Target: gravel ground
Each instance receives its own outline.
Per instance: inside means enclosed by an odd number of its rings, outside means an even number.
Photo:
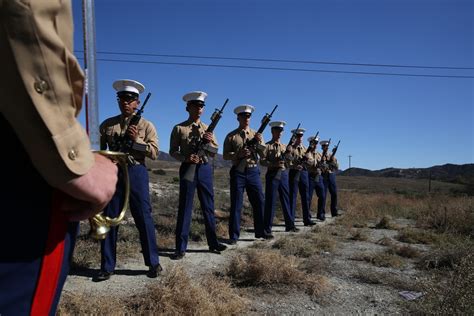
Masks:
[[[400,269],[376,267],[366,262],[351,260],[355,255],[364,252],[382,252],[386,247],[375,243],[383,237],[394,238],[398,232],[394,230],[367,228],[366,232],[368,237],[366,241],[352,240],[338,236],[339,242],[334,252],[323,254],[328,265],[325,270],[332,289],[330,293],[317,300],[305,294],[304,289],[294,289],[277,288],[273,289],[251,288],[242,288],[238,291],[250,301],[247,315],[312,315],[316,314],[333,315],[362,314],[399,314],[404,312],[401,298],[397,292],[408,288],[400,288],[416,279],[418,272],[409,259],[404,259],[404,266]],[[117,297],[126,297],[144,290],[147,285],[160,279],[150,279],[145,276],[146,268],[141,257],[137,256],[125,262],[119,262],[114,276],[108,281],[97,283],[92,282],[92,276],[98,271],[93,269],[71,273],[64,287],[65,292],[85,294],[92,296],[109,295]],[[220,255],[209,253],[206,244],[190,242],[186,256],[181,261],[173,261],[169,259],[172,249],[160,252],[160,260],[165,274],[175,265],[182,265],[189,274],[196,278],[211,272],[223,272],[229,261],[238,251],[256,243],[266,243],[274,241],[254,240],[253,233],[242,231],[241,239],[237,245],[232,245]],[[383,282],[369,282],[362,280],[361,276],[374,273],[391,276],[403,281],[396,286],[390,285],[390,280]],[[274,226],[276,240],[287,235],[283,226]],[[298,221],[297,225],[302,231],[293,234],[302,234],[310,229]],[[333,219],[329,218],[324,222],[316,225],[323,226],[333,223]]]

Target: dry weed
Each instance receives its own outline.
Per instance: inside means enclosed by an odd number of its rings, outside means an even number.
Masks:
[[[468,256],[474,252],[474,242],[467,240],[459,240],[454,243],[444,244],[437,247],[419,259],[418,266],[425,269],[444,269],[451,270],[460,264],[464,257]]]
[[[391,247],[390,251],[397,255],[401,257],[408,258],[416,258],[420,256],[421,255],[419,251],[416,249],[412,247],[408,246],[395,246],[395,245]]]
[[[317,234],[313,232],[309,232],[311,233],[300,234],[292,236],[284,237],[277,240],[273,243],[272,248],[279,249],[282,254],[286,256],[293,256],[305,258],[318,254],[322,251],[333,251],[335,248],[336,242],[326,234],[322,233]]]
[[[418,229],[406,228],[399,232],[399,234],[396,238],[400,241],[405,243],[418,244],[430,244],[438,242],[439,236],[431,231]]]
[[[369,238],[367,231],[360,229],[353,229],[352,231],[351,229],[351,234],[350,238],[351,240],[362,241],[367,241]]]
[[[231,287],[229,282],[210,275],[199,281],[193,281],[180,265],[171,270],[162,282],[149,286],[145,293],[135,295],[127,299],[128,311],[133,314],[187,315],[235,315],[240,313],[245,310],[246,301]]]
[[[403,266],[403,262],[400,257],[396,255],[389,250],[384,252],[376,253],[364,253],[356,255],[351,258],[352,260],[363,261],[370,263],[378,267],[400,268]]]
[[[375,226],[376,229],[387,229],[396,230],[400,228],[395,224],[394,225],[392,217],[388,215],[384,215],[380,220]]]
[[[474,252],[469,252],[465,257],[461,258],[459,262],[453,266],[453,271],[450,271],[447,276],[444,274],[436,273],[429,282],[425,282],[423,290],[426,294],[420,304],[415,305],[411,305],[412,311],[416,313],[426,314],[447,315],[474,315],[474,293],[473,289],[474,281]]]
[[[61,316],[87,315],[122,315],[127,313],[127,306],[118,298],[106,295],[96,296],[92,296],[88,294],[79,294],[64,291],[61,296],[61,299],[57,311],[57,315]]]
[[[390,238],[386,236],[382,238],[376,242],[378,244],[384,246],[392,246],[394,243],[394,241]]]
[[[421,290],[419,282],[416,282],[412,276],[399,275],[391,272],[383,272],[375,271],[372,269],[359,269],[351,276],[363,282],[369,284],[380,284],[388,286],[401,290],[406,290],[417,291]]]
[[[231,279],[233,283],[239,286],[255,286],[272,287],[282,285],[294,287],[303,287],[308,294],[312,296],[319,296],[329,289],[329,284],[326,278],[322,276],[313,274],[310,275],[298,269],[298,263],[295,257],[292,256],[286,257],[275,251],[268,250],[260,251],[250,249],[232,259],[227,269],[227,274]]]
[[[473,197],[439,197],[439,198],[428,200],[425,208],[421,211],[417,220],[417,226],[424,228],[430,228],[442,233],[448,232],[454,234],[460,234],[474,238],[474,209],[473,205],[474,199]]]

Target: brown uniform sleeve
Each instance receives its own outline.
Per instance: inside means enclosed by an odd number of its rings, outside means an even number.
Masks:
[[[186,157],[181,153],[180,148],[180,138],[179,127],[175,126],[172,131],[170,138],[169,154],[176,159],[182,162],[184,162]]]
[[[0,85],[0,93],[4,98],[0,104],[1,112],[12,126],[36,168],[50,185],[58,186],[88,172],[94,163],[94,159],[87,134],[76,118],[81,108],[84,76],[77,61],[72,53],[73,34],[70,1],[13,0],[0,2],[0,60],[2,60],[2,74]]]
[[[227,135],[224,142],[223,155],[223,159],[226,160],[236,160],[237,158],[237,152],[235,151],[234,150],[231,138],[231,136]]]
[[[145,137],[142,139],[138,139],[137,138],[136,143],[147,146],[146,147],[145,154],[145,156],[153,160],[156,160],[159,152],[158,137],[156,130],[154,126],[150,121],[146,121],[145,128]]]

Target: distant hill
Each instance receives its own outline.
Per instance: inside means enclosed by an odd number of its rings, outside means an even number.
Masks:
[[[474,164],[465,164],[461,165],[449,164],[439,166],[435,166],[427,168],[409,168],[405,169],[392,167],[373,171],[367,169],[355,168],[347,169],[338,174],[345,176],[357,176],[380,177],[395,177],[400,178],[423,179],[429,179],[431,173],[431,179],[441,181],[465,184],[474,184]]]
[[[232,162],[224,160],[221,154],[217,154],[214,160],[215,167],[219,168],[226,167],[230,167]],[[177,162],[177,160],[175,159],[167,153],[165,152],[160,151],[159,153],[158,160],[166,161]],[[210,161],[212,164],[212,159]]]

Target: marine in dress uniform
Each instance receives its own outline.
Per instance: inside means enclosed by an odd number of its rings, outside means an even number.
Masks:
[[[230,172],[230,193],[231,205],[229,221],[229,244],[235,244],[239,238],[240,234],[240,224],[244,190],[246,190],[253,211],[254,229],[255,237],[268,239],[274,237],[265,233],[263,224],[264,198],[258,165],[258,151],[254,153],[245,145],[248,140],[257,139],[259,144],[263,146],[263,140],[261,134],[257,134],[255,130],[251,129],[249,125],[251,116],[255,109],[252,105],[244,104],[236,107],[233,112],[237,115],[239,127],[228,134],[225,139],[224,144],[223,159],[232,161],[232,166]],[[240,163],[245,163],[245,168],[239,171],[237,167]]]
[[[298,128],[297,130],[293,130],[290,132],[295,133],[296,138],[291,151],[293,159],[289,163],[290,168],[289,175],[289,191],[291,212],[290,213],[294,222],[296,215],[296,203],[299,190],[301,200],[303,220],[304,226],[311,226],[316,224],[311,220],[310,203],[309,179],[308,172],[304,163],[307,148],[303,145],[302,140],[305,130],[304,128]]]
[[[294,223],[294,219],[291,215],[291,209],[289,195],[289,183],[287,167],[287,160],[291,157],[291,153],[286,150],[286,146],[280,142],[280,138],[286,123],[282,121],[274,121],[270,123],[272,135],[272,140],[266,143],[261,160],[261,164],[267,167],[267,171],[265,177],[266,181],[265,192],[264,229],[267,234],[271,234],[275,212],[275,205],[277,194],[279,195],[285,222],[285,228],[286,232],[294,232],[298,231]]]
[[[338,216],[337,203],[337,193],[336,176],[335,172],[338,170],[339,166],[338,162],[335,156],[329,153],[328,152],[329,145],[329,141],[321,141],[322,152],[321,157],[321,165],[324,187],[325,200],[328,190],[331,196],[331,202],[330,206],[331,210],[331,214],[333,217]],[[318,219],[325,221],[325,213],[323,208],[322,216],[318,217]]]
[[[323,181],[322,172],[320,167],[321,155],[316,149],[319,141],[319,137],[310,136],[312,137],[307,138],[311,148],[306,164],[309,176],[309,196],[310,206],[311,208],[311,203],[314,192],[315,191],[318,198],[317,209],[317,218],[324,218],[324,209],[326,202],[326,196],[325,189]]]
[[[73,54],[73,39],[71,3],[67,1],[58,2],[31,0],[27,1],[8,1],[0,3],[0,59],[2,63],[0,90],[2,97],[0,104],[0,131],[4,151],[0,159],[2,167],[2,179],[7,181],[0,193],[3,208],[0,223],[0,315],[54,315],[69,268],[78,226],[77,221],[88,218],[98,212],[112,197],[117,179],[117,168],[109,159],[92,153],[87,134],[76,118],[81,108],[84,76]]]
[[[219,253],[227,248],[224,244],[219,243],[216,233],[216,224],[214,212],[214,199],[212,165],[196,154],[195,147],[201,138],[208,140],[210,145],[217,148],[218,144],[214,134],[206,131],[208,126],[201,121],[201,117],[207,96],[207,93],[200,91],[193,91],[184,95],[183,99],[186,104],[186,109],[189,113],[188,119],[174,126],[170,139],[170,147],[169,154],[176,159],[182,162],[179,170],[180,184],[178,214],[176,229],[176,252],[171,258],[177,260],[183,258],[186,252],[192,217],[193,200],[196,189],[203,214],[205,224],[206,236],[210,252]],[[191,164],[196,164],[195,172],[193,181],[189,181],[184,178],[185,173]]]
[[[156,277],[162,269],[159,263],[158,250],[150,200],[148,171],[145,165],[145,158],[156,160],[158,153],[158,139],[155,127],[152,123],[142,117],[136,126],[129,123],[140,103],[139,96],[146,88],[136,80],[116,80],[112,86],[117,92],[117,100],[121,113],[102,122],[100,126],[100,145],[102,150],[108,149],[115,151],[129,151],[128,170],[130,185],[130,210],[138,230],[145,264],[149,269],[147,276],[152,278]],[[113,226],[110,230],[105,239],[101,241],[101,269],[93,281],[105,281],[113,274],[116,264],[116,248],[119,226]],[[124,181],[119,181],[116,192],[112,200],[104,210],[104,215],[114,218],[118,216],[124,204]],[[127,135],[134,142],[130,149],[125,149],[120,141]]]

